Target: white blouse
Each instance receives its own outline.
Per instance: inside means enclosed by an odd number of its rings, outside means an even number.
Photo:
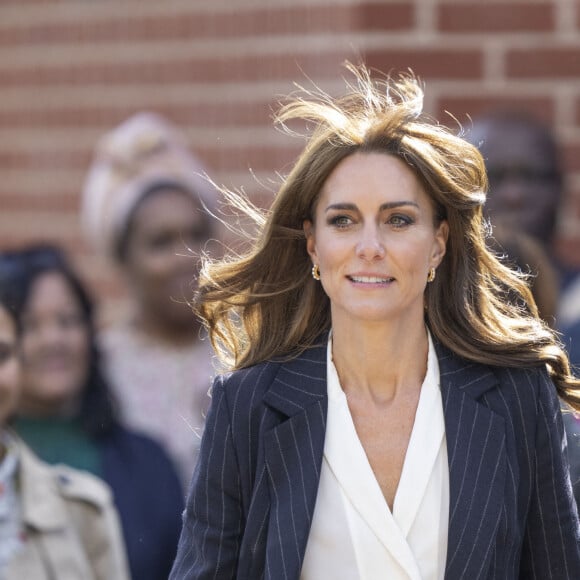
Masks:
[[[443,409],[436,352],[429,335],[428,368],[421,390],[414,423],[392,512],[384,498],[357,434],[332,358],[332,345],[329,339],[327,361],[328,381],[328,411],[325,444],[318,494],[300,580],[319,580],[326,577],[335,580],[439,580],[444,578],[447,548],[449,504],[449,473]]]

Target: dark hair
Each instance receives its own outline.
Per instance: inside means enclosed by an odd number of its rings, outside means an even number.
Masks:
[[[93,314],[94,310],[93,302],[86,288],[72,268],[62,250],[55,246],[47,244],[40,244],[0,254],[0,300],[14,315],[19,329],[28,304],[29,297],[38,278],[46,273],[56,273],[62,276],[69,286],[79,303],[87,330],[90,346],[88,379],[83,389],[79,418],[84,429],[89,435],[98,437],[107,435],[117,424],[114,401],[101,367],[101,356],[97,345]]]
[[[479,124],[490,124],[495,126],[504,127],[510,130],[521,129],[529,131],[537,141],[542,149],[551,171],[549,176],[557,182],[560,187],[563,183],[563,172],[561,164],[561,153],[555,135],[549,126],[530,112],[511,108],[500,108],[486,111],[473,119],[473,128]],[[473,143],[479,148],[485,150],[486,146],[486,138],[479,143]],[[473,138],[468,130],[465,137],[472,143]]]
[[[20,334],[20,325],[13,308],[10,306],[10,302],[5,298],[7,298],[1,287],[0,287],[0,308],[6,311],[10,318],[13,322],[18,334]]]
[[[13,321],[15,325],[17,333],[20,334],[21,330],[21,323],[19,318],[16,313],[16,295],[14,287],[10,282],[11,277],[16,268],[17,263],[12,252],[5,254],[0,254],[0,307],[4,309]]]
[[[549,197],[550,205],[544,209],[541,230],[530,232],[545,245],[551,243],[557,230],[558,212],[564,192],[564,174],[561,160],[562,156],[554,133],[548,125],[528,111],[523,111],[511,108],[490,109],[474,118],[471,127],[466,133],[466,139],[479,148],[485,160],[491,199],[496,195],[495,189],[512,171],[517,173],[518,178],[524,178],[530,182],[549,186]],[[510,135],[522,134],[526,135],[527,142],[535,144],[541,152],[543,161],[539,167],[535,158],[527,158],[528,164],[524,158],[519,158],[518,165],[523,162],[523,167],[510,167],[510,160],[497,157],[490,159],[489,154],[499,140],[510,139]]]

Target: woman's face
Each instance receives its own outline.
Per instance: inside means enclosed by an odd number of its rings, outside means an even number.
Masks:
[[[322,188],[315,212],[314,223],[305,222],[307,249],[314,263],[319,265],[322,285],[330,299],[333,325],[339,323],[401,321],[423,318],[424,295],[429,269],[438,266],[444,256],[449,227],[445,221],[435,227],[433,203],[412,171],[399,159],[383,153],[356,153],[342,160],[330,175]]]
[[[210,235],[209,221],[198,203],[189,195],[179,190],[167,188],[155,192],[143,200],[133,216],[132,230],[128,240],[125,266],[127,275],[142,308],[153,309],[159,316],[180,326],[185,319],[190,326],[191,320],[185,315],[187,311],[183,301],[191,298],[193,283],[198,270],[198,260],[200,251]]]
[[[22,353],[23,357],[22,378],[22,407],[25,412],[38,413],[53,413],[65,409],[76,402],[87,381],[90,361],[90,346],[89,331],[79,301],[65,278],[58,272],[43,273],[35,280],[24,310],[22,320]]]
[[[20,368],[20,362],[18,354],[17,334],[15,323],[13,319],[4,307],[0,306],[0,427],[4,425],[15,409],[19,392]]]

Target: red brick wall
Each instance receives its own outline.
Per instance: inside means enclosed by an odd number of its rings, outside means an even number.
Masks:
[[[244,185],[260,204],[268,204],[270,193],[256,186],[256,179],[265,183],[288,166],[300,145],[272,128],[271,116],[279,97],[293,90],[292,81],[305,82],[305,74],[330,91],[340,86],[341,63],[346,57],[357,62],[362,56],[369,65],[389,72],[412,68],[426,83],[427,111],[448,123],[447,109],[462,123],[485,108],[508,103],[534,111],[553,126],[565,152],[569,198],[559,232],[562,256],[580,266],[580,6],[575,0],[211,0],[113,0],[1,0],[0,11],[0,248],[37,238],[60,241],[70,249],[87,276],[105,296],[121,296],[115,275],[83,244],[78,222],[78,195],[95,141],[107,130],[137,110],[150,109],[166,115],[185,129],[192,147],[207,164],[214,179],[229,186]]]

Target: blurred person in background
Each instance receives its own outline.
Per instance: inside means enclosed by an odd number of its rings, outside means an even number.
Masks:
[[[536,239],[517,229],[508,229],[501,226],[493,227],[493,235],[490,239],[490,246],[507,265],[529,276],[528,282],[540,315],[543,320],[552,327],[555,327],[559,290],[555,269],[543,247]],[[568,457],[570,465],[570,472],[575,498],[580,508],[580,414],[574,413],[570,407],[562,402],[563,417],[568,443]]]
[[[542,317],[547,323],[563,332],[562,341],[566,347],[573,367],[580,363],[580,324],[573,321],[574,300],[580,313],[580,294],[574,291],[574,273],[560,263],[554,255],[554,239],[563,193],[564,180],[557,143],[549,128],[529,114],[514,111],[498,110],[475,118],[471,129],[465,137],[479,148],[484,158],[489,182],[489,191],[484,209],[492,225],[493,236],[519,270],[531,272],[530,285]],[[567,437],[571,476],[577,502],[580,506],[580,416],[562,402],[563,416]]]
[[[0,577],[4,580],[48,580],[52,579],[85,580],[126,580],[129,576],[121,530],[110,489],[96,477],[63,465],[51,466],[40,460],[9,427],[9,421],[16,409],[20,391],[20,377],[21,367],[19,341],[20,326],[12,309],[13,295],[0,276]]]
[[[553,245],[559,210],[563,192],[563,177],[560,164],[560,156],[554,137],[546,126],[529,114],[504,110],[498,110],[475,118],[465,137],[480,149],[486,165],[489,183],[489,195],[483,209],[494,225],[522,231],[538,240],[552,258]]]
[[[552,262],[552,274],[556,277],[560,292],[557,310],[556,326],[563,330],[580,318],[580,280],[578,270],[564,264],[556,257],[554,245],[556,230],[564,192],[564,177],[561,164],[561,154],[554,135],[546,125],[529,113],[500,109],[486,113],[474,118],[472,126],[466,133],[466,138],[480,149],[485,161],[489,182],[489,193],[484,210],[493,225],[521,231],[536,239],[542,246]]]
[[[175,554],[183,502],[183,491],[172,463],[161,447],[150,438],[125,429],[118,421],[95,341],[93,306],[87,291],[61,251],[51,246],[40,245],[4,253],[2,263],[7,265],[0,274],[12,298],[12,305],[22,328],[21,349],[22,353],[21,398],[13,425],[15,430],[40,458],[51,464],[60,463],[89,472],[101,478],[110,486],[122,525],[131,574],[135,580],[161,580],[166,578]]]
[[[163,118],[153,113],[143,112],[135,115],[103,137],[98,146],[83,190],[82,213],[84,229],[96,246],[121,272],[129,290],[131,301],[129,315],[104,329],[100,338],[106,357],[106,369],[120,403],[122,416],[128,425],[148,433],[164,445],[176,463],[184,485],[188,484],[198,451],[205,412],[209,404],[208,392],[214,372],[211,346],[201,336],[201,326],[188,305],[193,294],[199,257],[209,239],[215,235],[212,213],[216,204],[216,192],[203,176],[204,168],[187,148],[183,136]]]

